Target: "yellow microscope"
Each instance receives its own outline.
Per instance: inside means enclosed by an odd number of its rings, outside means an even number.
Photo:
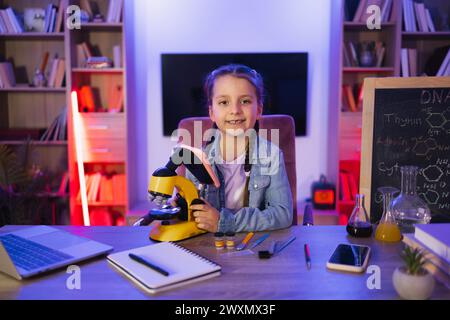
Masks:
[[[157,169],[153,172],[148,189],[148,199],[156,204],[157,208],[151,209],[148,214],[138,220],[133,226],[142,226],[147,225],[156,220],[161,220],[152,229],[149,236],[152,240],[161,241],[179,241],[208,232],[197,228],[193,215],[193,211],[190,209],[191,205],[205,203],[199,198],[204,196],[206,185],[211,184],[218,188],[220,183],[205,155],[202,150],[185,145],[181,145],[175,148],[174,152],[165,166]],[[199,191],[196,187],[193,182],[182,176],[177,175],[176,170],[180,165],[184,165],[199,182]],[[167,200],[173,195],[175,188],[177,191],[177,206],[173,207],[167,204]]]

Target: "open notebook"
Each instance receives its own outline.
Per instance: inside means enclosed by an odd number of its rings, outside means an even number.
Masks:
[[[151,245],[111,254],[107,256],[108,261],[118,270],[122,272],[133,281],[145,290],[151,293],[156,293],[171,289],[191,283],[207,279],[220,275],[221,267],[215,263],[183,247],[171,242],[162,242],[157,244]],[[151,262],[158,267],[166,271],[170,274],[166,276],[128,257],[130,253],[140,256]]]

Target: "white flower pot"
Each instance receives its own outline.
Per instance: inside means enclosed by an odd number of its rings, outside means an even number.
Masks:
[[[403,267],[401,268],[396,268],[393,274],[393,283],[394,287],[399,295],[403,298],[409,300],[423,300],[428,299],[431,295],[433,291],[435,283],[433,276],[429,272],[425,270],[426,273],[422,275],[411,275],[407,273]]]

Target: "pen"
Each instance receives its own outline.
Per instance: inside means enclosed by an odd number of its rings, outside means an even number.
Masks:
[[[244,239],[236,248],[236,250],[240,251],[240,250],[244,249],[247,244],[253,236],[254,234],[253,232],[249,232]]]
[[[169,272],[157,266],[150,262],[146,259],[145,258],[132,253],[129,253],[129,257],[133,260],[138,262],[144,265],[161,274],[165,276],[169,276]]]
[[[296,239],[296,238],[297,237],[293,236],[289,238],[284,242],[280,241],[279,240],[276,244],[276,246],[274,254],[277,253],[281,252],[283,249]]]
[[[250,249],[252,249],[259,245],[260,244],[266,239],[268,238],[270,234],[268,233],[255,240],[254,242],[250,247]]]
[[[305,258],[308,270],[311,268],[311,263],[310,252],[308,244],[304,244],[304,250]]]

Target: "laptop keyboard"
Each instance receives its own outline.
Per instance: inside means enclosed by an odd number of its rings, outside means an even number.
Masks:
[[[16,267],[22,268],[28,271],[43,267],[69,259],[74,257],[71,256],[26,239],[12,234],[8,234],[6,235],[0,236],[0,240],[5,248]]]

